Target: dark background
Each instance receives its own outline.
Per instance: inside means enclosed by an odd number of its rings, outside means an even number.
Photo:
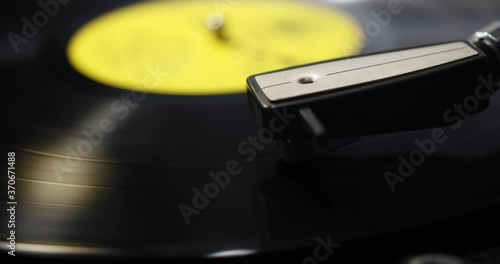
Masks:
[[[471,259],[499,260],[498,249],[499,219],[496,215],[499,198],[498,151],[500,144],[498,123],[499,97],[494,95],[489,109],[465,121],[459,130],[449,132],[450,139],[392,194],[382,176],[385,170],[397,171],[398,155],[406,155],[415,148],[413,140],[430,136],[430,130],[364,137],[361,141],[314,160],[293,165],[283,163],[276,145],[270,144],[249,164],[237,151],[238,144],[258,133],[247,107],[245,94],[199,97],[151,95],[109,136],[105,137],[102,145],[62,180],[54,175],[52,164],[65,162],[65,146],[74,145],[82,138],[80,130],[93,128],[93,122],[107,115],[103,109],[124,92],[86,79],[71,69],[64,56],[65,45],[74,30],[95,16],[132,1],[81,1],[73,0],[18,54],[14,54],[6,37],[7,32],[18,32],[22,24],[20,18],[40,10],[35,1],[10,1],[3,3],[0,18],[0,74],[4,101],[1,107],[4,125],[1,148],[3,152],[16,151],[18,172],[18,252],[20,256],[53,260],[96,258],[101,261],[120,261],[141,258],[162,262],[177,260],[201,262],[214,253],[232,250],[248,250],[255,255],[222,261],[257,262],[263,258],[296,263],[313,254],[317,238],[331,236],[340,246],[327,261],[341,263],[359,262],[395,263],[412,254],[435,252],[455,254]],[[405,9],[364,48],[363,53],[463,39],[500,15],[500,1],[409,1],[401,0]],[[179,203],[191,201],[194,187],[201,188],[209,181],[208,172],[223,170],[229,160],[237,160],[244,171],[231,179],[231,184],[186,226],[177,208]],[[353,14],[363,26],[371,20],[370,11],[385,9],[386,1],[330,1]],[[1,213],[0,220],[4,223],[8,215]],[[5,225],[1,224],[0,233],[5,234]],[[2,191],[2,202],[7,199]]]

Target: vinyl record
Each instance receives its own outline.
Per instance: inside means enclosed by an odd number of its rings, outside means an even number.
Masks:
[[[229,261],[257,261],[261,256],[301,262],[312,255],[320,240],[333,241],[337,247],[330,260],[372,260],[373,255],[353,253],[359,250],[370,253],[381,252],[381,259],[395,262],[412,250],[431,249],[440,243],[458,244],[477,234],[465,230],[461,239],[447,236],[461,224],[450,225],[432,243],[422,242],[426,236],[443,229],[439,224],[487,208],[495,208],[499,198],[497,120],[498,98],[493,98],[490,109],[470,120],[443,146],[392,194],[383,173],[399,169],[401,155],[408,156],[415,147],[413,141],[428,136],[429,130],[372,136],[314,160],[298,164],[288,164],[282,161],[278,147],[256,128],[247,105],[244,77],[253,73],[343,56],[464,38],[496,17],[500,8],[496,1],[401,1],[396,15],[387,12],[390,1],[90,1],[52,1],[51,9],[23,1],[10,6],[12,16],[1,18],[8,23],[4,34],[14,33],[28,42],[7,37],[2,40],[0,71],[4,85],[3,119],[7,120],[1,148],[7,160],[8,153],[15,152],[15,200],[4,191],[0,193],[2,202],[16,201],[16,254],[22,257],[74,260],[84,257],[113,261],[124,258],[203,260],[225,257]],[[10,216],[4,209],[0,219],[2,236],[8,237],[7,223]],[[24,17],[37,31],[27,38]],[[37,12],[46,12],[46,25],[37,20]],[[2,254],[7,254],[9,240],[3,240]],[[1,184],[6,191],[8,182],[6,177]],[[476,223],[477,219],[471,216],[466,223]]]

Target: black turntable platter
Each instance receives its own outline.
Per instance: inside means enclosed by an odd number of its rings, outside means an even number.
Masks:
[[[264,258],[275,258],[300,263],[313,256],[320,240],[332,242],[328,261],[349,262],[366,261],[392,263],[412,254],[438,251],[462,255],[490,247],[498,234],[499,171],[499,124],[497,119],[500,103],[498,95],[492,97],[488,110],[463,121],[459,130],[446,129],[449,139],[392,192],[384,176],[385,171],[397,171],[401,156],[405,157],[415,149],[414,140],[428,138],[431,130],[423,130],[362,137],[359,141],[312,160],[295,164],[284,163],[277,145],[261,137],[248,109],[246,94],[242,92],[196,95],[136,92],[100,82],[78,71],[68,59],[67,46],[75,32],[94,18],[137,1],[72,1],[64,5],[55,17],[15,53],[8,38],[1,39],[0,72],[3,81],[4,102],[1,106],[5,125],[1,148],[6,158],[4,171],[8,171],[7,154],[15,151],[16,183],[16,256],[35,259],[113,261],[142,258],[158,261],[258,261]],[[500,4],[496,1],[401,1],[402,11],[372,36],[366,35],[362,53],[462,39],[499,16]],[[318,1],[323,5],[346,12],[362,26],[376,21],[372,13],[387,9],[388,1]],[[38,11],[39,7],[29,1],[17,1],[1,11],[2,35],[19,31],[23,24],[21,17]],[[7,229],[10,215],[4,211],[0,216],[2,237],[8,237],[11,229]],[[9,208],[9,194],[3,190],[0,195],[4,207]],[[2,254],[8,257],[8,240],[3,240]],[[7,191],[8,177],[0,185]]]

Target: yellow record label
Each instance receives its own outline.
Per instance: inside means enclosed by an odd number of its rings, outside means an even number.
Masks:
[[[332,7],[298,1],[206,0],[208,1],[183,0],[185,1],[144,1],[112,11],[93,20],[78,30],[70,40],[67,52],[68,58],[72,66],[83,75],[100,83],[129,90],[146,91],[153,93],[184,95],[212,95],[244,92],[246,87],[245,80],[249,75],[290,66],[334,58],[358,53],[363,45],[364,35],[357,21],[348,14]]]

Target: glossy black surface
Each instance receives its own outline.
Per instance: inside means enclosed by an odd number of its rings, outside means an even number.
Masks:
[[[66,42],[73,31],[92,17],[125,2],[119,1],[76,1],[19,54],[13,54],[6,41],[2,39],[0,74],[3,84],[2,120],[6,120],[3,127],[2,152],[17,151],[18,232],[19,254],[34,257],[114,257],[179,258],[201,259],[223,252],[239,255],[254,254],[298,262],[313,254],[318,237],[329,237],[341,245],[331,257],[343,260],[361,259],[395,261],[413,251],[439,250],[463,252],[471,244],[478,246],[498,234],[498,222],[494,213],[500,198],[498,173],[499,169],[500,126],[498,122],[500,99],[498,94],[491,98],[489,108],[481,113],[463,121],[458,129],[443,128],[448,138],[409,178],[395,185],[396,191],[392,193],[384,177],[386,171],[398,171],[399,155],[406,157],[416,148],[414,141],[430,137],[432,129],[366,137],[358,142],[312,161],[294,165],[283,164],[276,144],[268,144],[249,162],[249,154],[239,154],[237,146],[258,133],[247,106],[245,94],[199,97],[186,97],[149,94],[122,120],[110,110],[110,104],[130,92],[100,85],[81,76],[71,69],[64,56]],[[500,6],[497,1],[414,1],[404,4],[404,10],[366,46],[364,53],[464,38],[500,15]],[[193,188],[201,189],[212,180],[208,173],[223,171],[232,159],[239,163],[242,172],[230,178],[230,184],[186,225],[178,207],[180,203],[192,204]],[[112,119],[117,129],[111,133],[83,159],[67,159],[67,146],[75,148],[85,137],[81,130],[92,131],[105,116]],[[338,6],[352,12],[363,25],[371,20],[370,11],[384,9],[385,2],[361,1],[342,3]],[[59,178],[52,166],[68,162],[79,163]],[[2,15],[2,20],[15,21],[18,15],[13,18]],[[20,25],[8,24],[5,33]],[[5,223],[8,215],[1,213],[0,222]],[[0,192],[2,202],[6,201],[5,192]],[[1,224],[0,233],[5,234],[5,225]],[[256,261],[256,257],[247,257],[247,261]]]

